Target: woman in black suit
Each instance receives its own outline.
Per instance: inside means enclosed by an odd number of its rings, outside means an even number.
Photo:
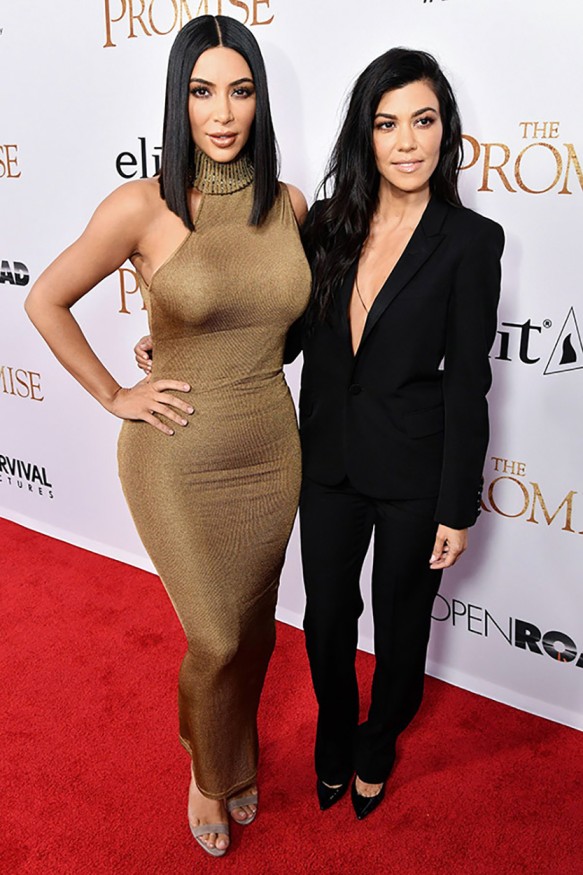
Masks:
[[[501,226],[461,206],[457,186],[462,151],[461,126],[454,95],[435,59],[426,53],[397,48],[374,60],[356,82],[325,180],[331,195],[313,206],[304,227],[304,241],[313,272],[312,302],[294,340],[304,351],[300,412],[304,478],[300,502],[302,558],[307,600],[304,629],[319,710],[316,745],[317,790],[322,810],[340,799],[352,780],[352,801],[359,819],[379,805],[394,761],[396,736],[409,724],[421,703],[432,606],[443,570],[453,564],[466,547],[468,530],[479,513],[483,463],[488,440],[487,394],[491,381],[488,353],[495,334],[504,235]],[[355,668],[358,618],[363,608],[358,577],[374,530],[372,600],[376,662],[368,718],[358,726],[359,700]]]

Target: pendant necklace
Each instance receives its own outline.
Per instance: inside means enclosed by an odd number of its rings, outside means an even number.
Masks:
[[[367,314],[369,313],[369,309],[366,305],[364,301],[359,288],[358,279],[358,268],[355,277],[355,286],[358,297],[359,298],[362,305]]]

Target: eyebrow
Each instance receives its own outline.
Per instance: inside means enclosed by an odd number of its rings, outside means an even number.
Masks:
[[[433,107],[429,106],[418,110],[413,113],[411,117],[415,118],[427,112],[427,111],[431,111],[438,114],[438,110]],[[380,117],[385,118],[392,120],[397,120],[397,116],[392,114],[386,113],[378,113],[375,115],[375,119]]]
[[[243,77],[228,84],[230,88],[244,83],[249,83],[254,85],[253,79],[247,77]],[[194,77],[190,79],[190,85],[194,82],[205,85],[210,86],[216,85],[212,82],[199,77]]]

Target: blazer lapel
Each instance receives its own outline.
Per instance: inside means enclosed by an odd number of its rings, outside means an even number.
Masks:
[[[357,355],[378,321],[392,302],[424,264],[439,245],[445,235],[440,232],[449,206],[433,197],[428,204],[422,217],[402,255],[385,282],[374,302],[367,317],[362,337],[358,348]],[[350,295],[356,270],[350,272],[352,279],[348,293]],[[348,299],[343,305],[346,312],[348,307]],[[346,321],[348,326],[348,318],[346,314]]]

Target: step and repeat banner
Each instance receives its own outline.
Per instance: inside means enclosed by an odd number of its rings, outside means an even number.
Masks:
[[[282,178],[301,187],[311,200],[324,167],[350,84],[371,59],[395,44],[424,49],[436,54],[454,85],[462,111],[466,141],[462,189],[464,203],[502,223],[507,235],[499,326],[493,350],[492,435],[486,464],[483,512],[471,535],[471,549],[446,577],[435,605],[429,670],[434,675],[477,692],[568,725],[583,728],[583,590],[580,571],[583,546],[583,464],[581,457],[583,366],[581,274],[580,264],[583,198],[583,122],[577,108],[577,86],[583,76],[580,42],[583,9],[570,0],[412,0],[177,0],[67,0],[40,4],[31,0],[0,0],[0,513],[7,518],[77,545],[152,570],[128,514],[116,475],[116,441],[120,423],[101,409],[59,366],[25,317],[22,302],[39,272],[81,232],[98,202],[123,181],[154,175],[159,166],[166,61],[173,38],[184,23],[204,13],[231,15],[251,28],[265,53],[282,161]],[[148,327],[133,268],[127,263],[76,306],[75,313],[95,349],[122,385],[138,381],[131,348]],[[300,626],[304,602],[296,532],[289,547],[279,604],[279,618]],[[372,649],[372,622],[367,610],[361,624],[361,647]],[[296,393],[300,362],[287,372]]]

